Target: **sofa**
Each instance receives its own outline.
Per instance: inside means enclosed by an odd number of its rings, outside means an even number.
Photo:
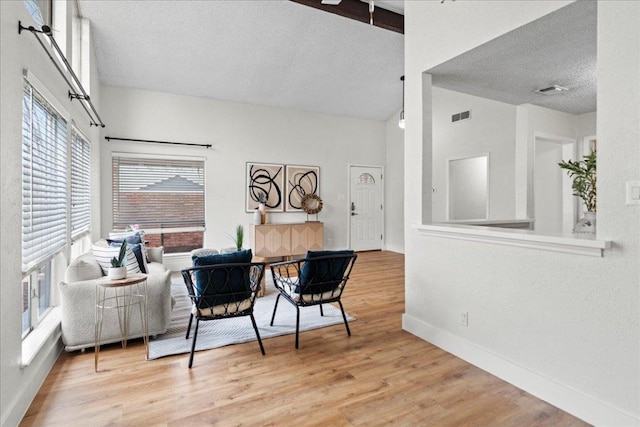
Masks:
[[[91,249],[71,262],[65,272],[64,282],[59,282],[62,336],[66,351],[73,351],[95,346],[95,328],[96,280],[103,277],[103,272]],[[148,332],[151,337],[164,333],[168,329],[175,300],[171,297],[171,271],[166,269],[162,263],[163,247],[158,248],[147,248],[148,263],[147,264],[147,282]],[[121,334],[116,310],[105,310],[100,344],[107,344],[121,341]],[[133,307],[129,325],[129,339],[142,337],[142,326],[139,317]],[[106,241],[99,241],[98,245],[105,245]]]

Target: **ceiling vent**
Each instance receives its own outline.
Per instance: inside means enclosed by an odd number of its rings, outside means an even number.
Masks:
[[[467,120],[471,118],[471,110],[467,110],[459,113],[454,114],[450,117],[452,122],[456,122],[464,120]]]
[[[557,94],[561,92],[567,91],[569,90],[568,88],[557,85],[553,85],[548,87],[536,89],[535,92],[546,95],[550,95]]]

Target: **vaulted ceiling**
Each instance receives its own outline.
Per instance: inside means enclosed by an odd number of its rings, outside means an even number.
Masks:
[[[401,109],[402,101],[402,84],[400,80],[404,67],[404,38],[402,34],[288,1],[197,1],[179,0],[157,1],[102,1],[78,0],[80,13],[91,21],[91,28],[101,82],[106,85],[143,89],[324,113],[385,120]]]
[[[343,0],[338,7],[321,5],[319,0],[227,0],[205,1],[179,0],[143,0],[111,1],[77,0],[81,14],[90,20],[99,73],[103,84],[339,115],[385,120],[401,109],[403,85],[399,78],[404,74],[404,36],[398,29],[398,13],[404,13],[404,0],[375,0],[374,25],[356,20],[368,21],[368,1]],[[434,75],[434,85],[516,105],[530,103],[575,114],[595,110],[596,2],[579,1],[426,71]],[[534,89],[554,85],[569,87],[569,92],[551,96],[535,93]],[[464,8],[465,2],[443,2],[442,7]]]

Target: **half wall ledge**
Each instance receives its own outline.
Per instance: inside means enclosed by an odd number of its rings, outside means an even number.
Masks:
[[[417,229],[420,235],[477,242],[497,244],[550,251],[598,257],[603,257],[605,249],[611,248],[612,241],[598,240],[591,236],[567,235],[552,235],[536,234],[533,230],[511,229],[498,229],[491,227],[444,224],[431,224],[429,225],[418,225]]]

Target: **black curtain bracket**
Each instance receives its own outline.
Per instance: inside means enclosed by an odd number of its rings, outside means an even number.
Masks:
[[[31,32],[37,40],[59,73],[63,78],[69,89],[68,95],[70,100],[77,99],[89,117],[90,121],[90,126],[98,126],[105,127],[94,106],[68,61],[62,52],[54,37],[50,27],[46,25],[42,26],[42,30],[38,30],[32,26],[24,27],[19,20],[19,24],[18,31],[20,35],[24,29]],[[49,37],[52,45],[61,59],[65,67],[66,71],[70,74],[81,93],[77,92],[75,87],[69,80],[64,72],[59,66],[57,61],[46,46],[42,41],[38,34],[43,34]],[[91,108],[92,112],[86,107],[85,102]]]

